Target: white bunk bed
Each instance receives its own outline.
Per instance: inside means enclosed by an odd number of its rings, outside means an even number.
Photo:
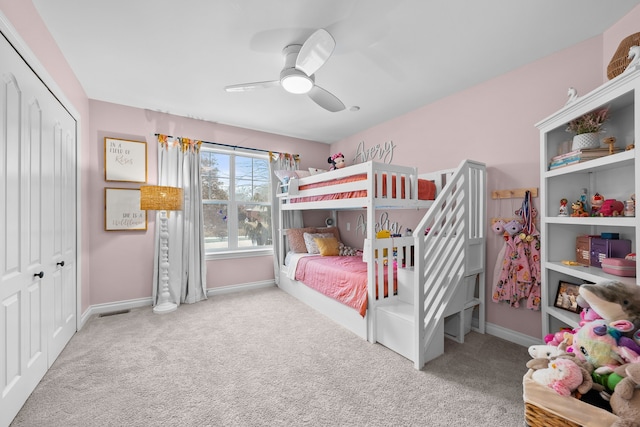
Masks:
[[[366,209],[366,224],[374,224],[377,209],[428,209],[411,237],[376,239],[373,227],[368,227],[362,257],[367,262],[368,292],[366,315],[362,317],[358,311],[320,293],[291,278],[284,263],[285,232],[281,214],[280,219],[280,267],[279,287],[371,343],[380,343],[413,361],[416,370],[444,352],[444,317],[456,315],[459,327],[455,337],[460,343],[464,341],[465,317],[471,308],[478,306],[478,322],[472,329],[485,333],[485,244],[486,222],[486,167],[481,163],[465,159],[457,168],[419,175],[415,168],[368,162],[308,177],[290,180],[287,193],[279,194],[280,211],[320,209],[327,210]],[[434,181],[436,189],[436,200],[418,200],[418,178]],[[309,197],[327,196],[354,191],[363,192],[359,198],[307,201]],[[363,174],[366,179],[332,185],[336,180]],[[385,281],[397,284],[397,293],[383,291]],[[323,183],[323,187],[307,189],[307,184]],[[376,194],[376,188],[385,188],[384,194]],[[383,267],[395,263],[398,269]]]

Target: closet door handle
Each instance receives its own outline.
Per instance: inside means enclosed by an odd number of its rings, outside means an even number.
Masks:
[[[62,262],[58,262],[56,265],[63,267],[64,267],[65,263],[64,261],[60,261]]]
[[[41,278],[40,279],[44,277],[44,272],[42,271],[38,272],[40,273],[36,273],[32,276],[37,277]]]

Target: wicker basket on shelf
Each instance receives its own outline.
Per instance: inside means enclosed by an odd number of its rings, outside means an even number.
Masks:
[[[640,45],[640,32],[631,35],[623,39],[613,56],[607,68],[607,75],[610,80],[620,75],[624,71],[631,61],[628,57],[629,49],[633,46]]]
[[[529,370],[523,377],[523,398],[525,406],[525,420],[527,425],[533,427],[601,427],[610,426],[616,421],[620,419],[612,413],[572,397],[562,396],[550,388],[538,383],[532,379],[533,370]]]

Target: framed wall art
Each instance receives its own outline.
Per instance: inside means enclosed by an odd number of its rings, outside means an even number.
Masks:
[[[554,304],[555,307],[564,309],[575,313],[579,313],[582,309],[577,303],[577,298],[579,294],[579,289],[580,285],[566,282],[561,280],[559,283],[555,301]]]
[[[146,142],[128,140],[104,137],[104,146],[105,180],[110,181],[131,182],[146,183],[147,179],[147,147]]]
[[[105,231],[122,231],[143,230],[147,230],[147,212],[140,209],[140,189],[115,188],[105,188]]]

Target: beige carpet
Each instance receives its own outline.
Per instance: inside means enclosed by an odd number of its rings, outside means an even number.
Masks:
[[[416,371],[411,362],[378,344],[371,344],[352,334],[275,287],[222,295],[192,305],[182,305],[174,314],[154,315],[150,307],[108,317],[94,317],[75,335],[16,417],[11,426],[323,426],[523,426],[522,377],[526,370],[527,349],[492,336],[470,332],[463,345],[445,340],[445,355],[427,364],[422,371]]]

